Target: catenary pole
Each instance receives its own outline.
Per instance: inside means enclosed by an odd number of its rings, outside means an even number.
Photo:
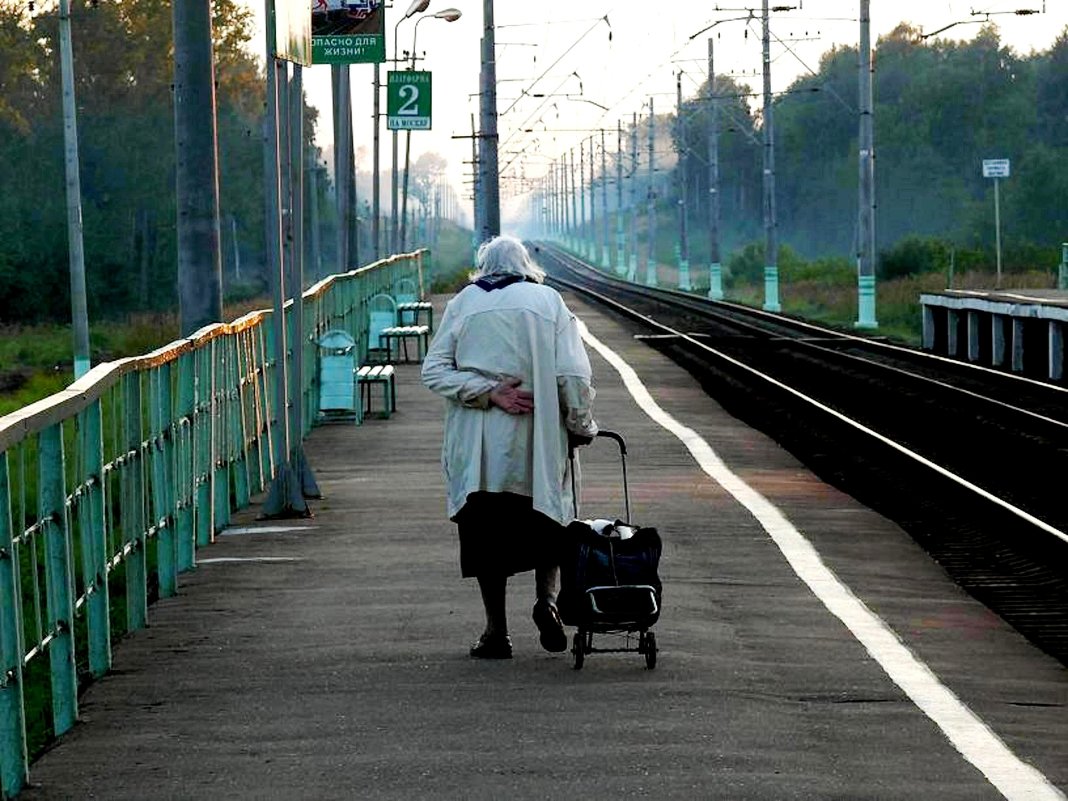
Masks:
[[[645,282],[647,286],[656,286],[658,282],[657,273],[656,250],[656,193],[654,184],[655,162],[655,123],[654,100],[651,96],[649,100],[648,164],[647,219],[648,223],[647,232],[648,245],[646,267],[646,278]]]
[[[623,221],[623,137],[621,120],[617,119],[617,144],[616,167],[616,257],[615,270],[618,275],[624,275],[626,271],[626,248]]]
[[[494,0],[483,0],[483,19],[482,82],[480,98],[481,126],[481,148],[480,159],[482,163],[484,180],[482,192],[485,197],[485,228],[482,241],[500,235],[500,219],[496,82],[494,8]]]
[[[173,5],[175,61],[174,72],[174,97],[176,152],[175,188],[177,215],[176,225],[180,334],[186,337],[205,325],[222,320],[222,276],[214,70],[211,31],[211,0],[188,0]]]
[[[288,296],[294,300],[291,307],[291,332],[288,340],[292,348],[292,368],[289,373],[289,398],[291,442],[291,463],[302,494],[305,498],[317,498],[321,496],[315,477],[307,461],[303,447],[304,419],[304,348],[305,342],[303,313],[304,255],[303,173],[305,163],[303,125],[303,66],[294,63],[288,92],[290,121],[291,215],[290,227],[292,243],[288,273],[289,287]]]
[[[873,64],[871,56],[870,27],[870,0],[860,0],[859,83],[859,182],[858,225],[858,313],[856,324],[857,328],[876,328],[875,253],[874,142],[873,97]]]
[[[685,133],[682,121],[682,94],[681,79],[683,72],[679,71],[677,75],[676,90],[677,97],[676,118],[677,131],[676,140],[679,144],[678,163],[676,168],[678,196],[679,229],[678,286],[681,291],[692,291],[689,269],[689,252],[687,218],[687,182],[685,172],[685,160],[686,154]]]
[[[715,84],[714,53],[713,37],[708,38],[708,72],[709,112],[710,120],[707,151],[709,195],[708,212],[708,221],[710,272],[709,299],[723,299],[721,258],[719,237],[720,221],[719,156],[718,136],[719,132],[719,99]]]
[[[630,198],[631,244],[627,270],[627,277],[629,281],[636,281],[638,266],[638,197],[637,190],[639,157],[638,146],[638,115],[635,111],[632,115],[631,142],[631,165]]]
[[[380,64],[376,62],[373,68],[373,104],[372,123],[373,127],[372,204],[372,222],[373,256],[375,262],[382,258],[382,248],[380,224],[381,212],[381,183],[380,160],[380,97],[381,93],[380,72]]]
[[[610,268],[609,228],[608,205],[608,194],[607,161],[605,138],[605,131],[602,127],[600,131],[601,137],[601,151],[602,211],[602,231],[601,266],[605,269]]]
[[[336,74],[335,126],[335,201],[337,220],[337,262],[334,272],[346,272],[350,267],[349,215],[349,204],[351,197],[349,189],[352,173],[349,157],[351,151],[347,144],[351,139],[351,109],[350,70],[348,65],[333,65],[331,71]]]
[[[286,79],[285,63],[276,57],[274,21],[274,0],[265,0],[266,38],[266,90],[267,106],[264,126],[266,155],[265,159],[268,214],[267,219],[267,264],[272,293],[273,383],[273,407],[274,421],[271,427],[271,444],[276,466],[262,510],[264,517],[275,518],[308,516],[309,511],[298,479],[293,473],[290,457],[290,437],[287,399],[288,371],[286,327],[284,319],[285,285],[285,265],[283,259],[283,230],[281,210],[282,199],[280,165],[281,127],[280,123],[279,88]]]
[[[773,108],[771,90],[770,32],[769,11],[769,0],[762,0],[763,102],[763,149],[764,153],[763,200],[765,236],[765,301],[763,307],[766,311],[779,312],[781,308],[779,301],[777,260],[778,254],[776,213],[775,204],[775,174]]]
[[[579,155],[578,190],[579,202],[579,219],[577,232],[578,236],[578,254],[585,259],[587,252],[587,226],[586,203],[585,172],[585,142],[580,140]]]
[[[72,313],[73,345],[73,366],[75,379],[79,378],[90,370],[90,355],[81,199],[78,141],[73,66],[73,55],[70,10],[70,0],[59,0],[59,15],[60,52],[64,133],[68,247]]]

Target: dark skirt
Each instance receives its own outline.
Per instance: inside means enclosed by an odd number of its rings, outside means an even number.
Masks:
[[[500,575],[507,576],[541,567],[548,567],[558,562],[559,544],[564,529],[555,520],[533,509],[532,498],[511,493],[474,492],[468,496],[464,505],[454,519],[459,533],[461,576],[466,577]]]

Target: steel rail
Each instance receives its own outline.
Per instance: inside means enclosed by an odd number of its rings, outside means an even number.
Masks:
[[[959,486],[1008,512],[1015,517],[1064,543],[1068,543],[1068,533],[1045,521],[907,447],[798,390],[693,337],[590,288],[552,275],[550,281],[587,296],[625,316],[668,334],[790,395],[825,414],[833,417],[858,432],[887,446],[921,466],[935,472]]]

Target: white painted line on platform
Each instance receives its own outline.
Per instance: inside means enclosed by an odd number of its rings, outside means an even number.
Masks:
[[[319,526],[311,525],[302,525],[300,526],[252,526],[227,528],[219,532],[219,536],[229,536],[255,534],[274,534],[317,529]]]
[[[941,729],[955,749],[981,772],[1005,798],[1014,801],[1063,801],[1066,796],[1039,771],[1018,758],[1007,745],[922,662],[881,618],[870,610],[823,562],[818,552],[772,503],[734,474],[700,435],[677,421],[657,404],[636,373],[625,360],[593,336],[580,319],[579,326],[584,340],[617,371],[639,408],[685,445],[701,469],[747,509],[775,542],[795,572],[832,614],[839,618],[900,689]]]
[[[257,557],[222,557],[201,559],[197,559],[197,565],[212,564],[235,563],[262,562],[260,563],[288,562],[295,562],[304,561],[304,557],[287,557],[265,556]]]

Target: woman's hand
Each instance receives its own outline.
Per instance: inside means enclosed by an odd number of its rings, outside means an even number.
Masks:
[[[511,377],[503,380],[489,393],[490,403],[500,408],[508,414],[519,415],[532,413],[534,409],[534,397],[532,392],[518,389],[523,380]]]

